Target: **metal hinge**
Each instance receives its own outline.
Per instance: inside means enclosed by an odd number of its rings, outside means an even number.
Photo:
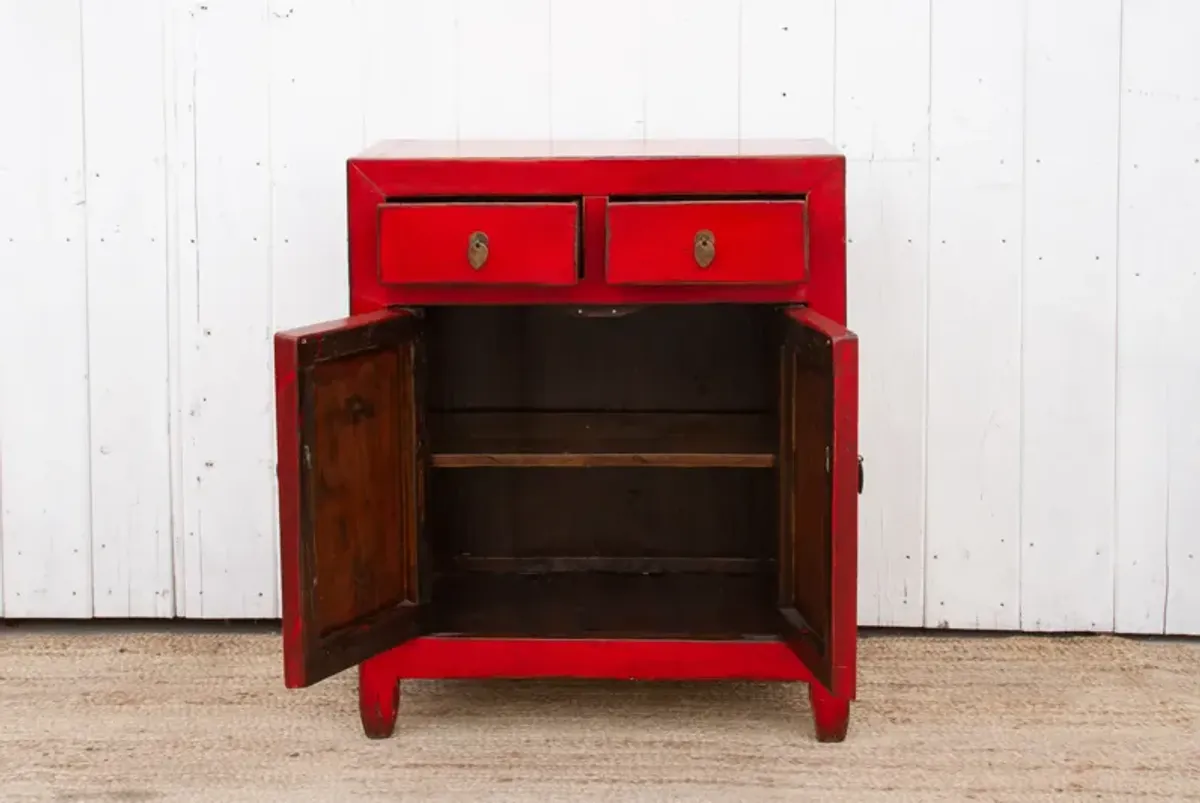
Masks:
[[[860,495],[863,491],[865,479],[864,476],[864,459],[862,455],[858,455],[857,460],[857,491]],[[831,472],[831,448],[827,446],[825,449],[825,470],[827,474]]]

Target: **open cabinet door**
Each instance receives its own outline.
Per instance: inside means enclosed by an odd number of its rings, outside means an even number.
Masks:
[[[422,578],[424,545],[423,342],[420,317],[402,312],[382,311],[277,334],[275,338],[277,422],[285,686],[292,688],[307,686],[357,664],[420,634],[421,605],[428,600],[428,584]]]
[[[858,345],[856,336],[841,325],[804,307],[785,310],[781,371],[780,520],[779,603],[784,640],[823,686],[836,696],[853,699],[855,691],[857,548],[857,502],[859,470],[857,447]]]

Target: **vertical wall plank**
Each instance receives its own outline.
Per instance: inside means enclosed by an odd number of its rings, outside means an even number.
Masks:
[[[346,216],[346,160],[364,147],[363,66],[359,4],[354,2],[331,3],[326,0],[270,0],[270,148],[273,320],[276,331],[345,315],[348,311]],[[314,53],[338,54],[336,58],[313,58]]]
[[[186,371],[192,363],[198,269],[195,144],[196,32],[193,7],[188,0],[172,0],[164,6],[164,62],[164,114],[166,173],[166,243],[168,387],[169,393],[170,484],[174,591],[174,615],[187,616],[188,576],[186,559],[189,543],[195,536],[188,534],[187,524],[191,514],[184,501],[183,464],[190,417],[185,409]]]
[[[365,0],[362,12],[362,43],[365,65],[364,131],[366,143],[391,138],[455,140],[457,134],[457,63],[455,2],[419,2],[399,3],[392,0]]]
[[[1200,10],[1190,3],[1168,0],[1125,2],[1123,29],[1120,183],[1117,446],[1118,528],[1115,594],[1118,631],[1200,635],[1200,421],[1195,412],[1200,409],[1200,325],[1195,312],[1200,304],[1200,249],[1194,227],[1200,216],[1200,57],[1194,45],[1200,33]]]
[[[87,221],[92,503],[92,552],[94,615],[104,617],[154,617],[174,614],[168,416],[168,362],[165,181],[163,7],[154,0],[144,0],[116,15],[107,4],[86,0],[82,5],[85,142]]]
[[[266,0],[209,0],[191,6],[195,40],[196,264],[194,274],[181,279],[181,335],[184,417],[183,450],[185,613],[192,618],[252,618],[278,615],[277,598],[274,490],[273,393],[271,366],[272,311],[268,8]]]
[[[1170,398],[1174,332],[1166,308],[1176,288],[1177,244],[1170,229],[1179,222],[1162,204],[1177,187],[1164,160],[1158,158],[1163,136],[1167,136],[1178,104],[1164,94],[1177,81],[1171,41],[1160,42],[1159,25],[1186,31],[1171,18],[1179,3],[1130,3],[1124,11],[1122,37],[1118,282],[1117,491],[1117,536],[1114,592],[1116,629],[1127,632],[1161,634],[1165,630],[1169,568],[1168,519],[1170,480]]]
[[[86,617],[92,614],[88,397],[88,341],[86,211],[80,17],[77,0],[49,0],[33,3],[6,3],[0,7],[0,108],[5,111],[0,130],[0,451],[0,530],[2,534],[4,614],[8,617]]]
[[[1120,0],[1058,0],[1028,4],[1026,48],[1024,238],[1022,356],[1021,630],[1060,631],[1111,629],[1113,614],[1113,580],[1115,436],[1117,162],[1119,122]]]
[[[837,7],[836,145],[852,160],[896,162],[928,160],[929,150],[930,32],[930,0],[839,0]]]
[[[926,625],[992,629],[1014,629],[1019,625],[1020,398],[1023,69],[1024,4],[1000,0],[933,0],[931,34],[931,139],[927,453]]]
[[[510,0],[501,4],[490,0],[457,0],[456,31],[458,106],[458,135],[460,139],[513,139],[550,141],[550,0]]]
[[[580,3],[575,0],[551,0],[551,32],[550,101],[552,138],[558,141],[585,139],[625,139],[640,140],[644,138],[645,62],[643,3],[638,0],[612,0],[602,4]]]
[[[647,46],[646,71],[645,131],[647,139],[736,139],[739,135],[739,3],[734,0],[657,0],[645,5]]]
[[[739,55],[739,127],[742,138],[820,138],[832,141],[834,136],[834,85],[836,28],[834,0],[754,0],[741,3]]]
[[[861,340],[860,439],[867,479],[860,501],[859,621],[866,626],[920,626],[924,620],[925,458],[925,339],[929,220],[929,0],[840,0],[837,11],[836,145],[847,155],[849,323]]]

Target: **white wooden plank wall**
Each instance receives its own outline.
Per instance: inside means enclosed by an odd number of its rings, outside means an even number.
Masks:
[[[67,617],[90,617],[93,611],[91,431],[89,414],[88,239],[85,168],[82,21],[78,4],[58,2],[9,2],[0,18],[0,174],[0,370],[0,526],[2,615],[15,618],[50,614]],[[107,255],[97,254],[103,272]]]
[[[1200,54],[1200,6],[1185,0],[537,0],[168,0],[0,0],[0,580],[0,617],[271,617],[279,615],[270,338],[273,331],[346,312],[344,158],[380,137],[513,138],[825,137],[849,158],[850,320],[862,338],[862,442],[869,478],[861,501],[860,622],[869,625],[1200,634],[1200,293]]]
[[[1116,272],[1119,110],[1121,0],[1063,0],[1053,3],[1029,2],[1026,24],[1025,59],[1023,234],[1020,305],[1020,419],[1021,423],[1020,624],[1024,630],[1094,630],[1113,626],[1115,495]]]
[[[1003,0],[933,0],[931,29],[930,168],[927,358],[927,509],[925,622],[940,626],[1008,629],[1020,626],[1020,416],[1023,126],[1023,79],[1025,71],[1025,4]]]
[[[918,627],[924,624],[926,354],[929,184],[930,10],[928,3],[896,3],[889,0],[842,0],[837,4],[836,95],[836,144],[848,157],[848,287],[850,324],[860,336],[861,451],[870,457],[869,481],[860,502],[860,620],[883,625]]]
[[[1200,240],[1193,234],[1200,215],[1200,54],[1194,45],[1200,26],[1200,7],[1163,0],[1126,1],[1123,22],[1119,172],[1117,378],[1117,522],[1116,627],[1134,632],[1200,633],[1200,411],[1200,319],[1193,312],[1200,301]]]
[[[128,14],[113,15],[105,4],[90,2],[81,7],[83,115],[83,152],[86,223],[86,260],[78,265],[87,285],[86,330],[90,424],[91,538],[85,529],[75,535],[90,545],[93,615],[107,617],[167,616],[174,613],[170,479],[168,314],[165,159],[163,10],[156,0],[128,2]],[[37,355],[52,361],[50,352]]]

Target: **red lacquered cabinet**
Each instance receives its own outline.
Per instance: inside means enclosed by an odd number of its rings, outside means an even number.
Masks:
[[[857,444],[857,339],[845,327],[845,161],[826,144],[809,142],[524,144],[387,141],[347,161],[350,316],[275,335],[285,685],[301,688],[358,665],[362,726],[371,738],[393,733],[402,678],[582,678],[807,681],[818,739],[842,741],[856,687],[857,499],[863,477]]]

